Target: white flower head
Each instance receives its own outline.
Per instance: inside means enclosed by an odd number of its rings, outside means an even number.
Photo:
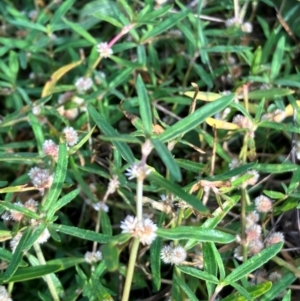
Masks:
[[[5,287],[4,286],[0,286],[0,300],[3,301],[13,301],[9,296],[9,295]]]
[[[173,256],[172,263],[176,265],[181,264],[186,259],[187,255],[186,250],[181,246],[180,245],[176,246],[173,250]]]
[[[149,175],[150,174],[152,170],[145,165],[146,164],[134,163],[126,170],[125,176],[127,176],[129,180],[131,180],[135,178],[141,179],[145,179],[147,175]]]
[[[99,52],[100,56],[104,57],[102,58],[107,58],[111,56],[113,54],[113,50],[111,48],[108,44],[107,42],[102,42],[97,45],[97,51]]]
[[[267,197],[263,195],[259,195],[261,196],[256,197],[254,201],[255,203],[256,210],[259,212],[264,213],[270,212],[272,209],[272,200]]]
[[[102,210],[105,212],[109,212],[109,207],[104,203],[106,202],[100,201],[96,203],[91,203],[92,207],[97,211]]]
[[[182,263],[186,259],[187,255],[186,251],[183,247],[179,245],[175,247],[174,247],[171,245],[166,245],[162,248],[161,253],[161,259],[162,259],[164,263],[168,263],[177,265]]]
[[[86,252],[84,256],[84,260],[88,263],[90,264],[95,263],[102,260],[102,253],[99,251],[95,252]]]
[[[34,186],[40,190],[43,194],[43,192],[45,188],[49,188],[52,184],[53,180],[53,175],[51,174],[49,169],[42,169],[38,167],[35,167],[31,168],[28,174]]]
[[[93,82],[91,78],[87,77],[81,77],[77,79],[75,83],[75,86],[78,92],[78,93],[83,94],[87,91],[93,86]]]
[[[172,250],[173,252],[173,247],[170,245],[165,245],[161,250],[161,258],[163,262],[167,264],[172,263],[173,255]]]
[[[58,158],[58,153],[59,149],[58,146],[53,140],[49,139],[50,140],[45,140],[43,144],[43,150],[44,154],[49,156],[53,157],[53,158],[56,162]]]
[[[253,26],[251,22],[246,22],[241,25],[241,30],[246,33],[251,33],[253,30]]]
[[[156,236],[156,232],[157,228],[156,224],[153,223],[151,219],[147,218],[140,221],[135,217],[131,216],[127,216],[124,221],[121,222],[121,225],[122,233],[127,233],[131,234],[131,236],[139,238],[141,243],[144,245],[149,245],[155,240]]]
[[[66,141],[67,145],[71,147],[78,143],[78,135],[74,128],[69,126],[66,127],[62,130],[64,131],[62,131],[65,136]]]

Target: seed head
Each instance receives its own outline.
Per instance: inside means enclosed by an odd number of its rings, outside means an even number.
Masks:
[[[141,179],[145,179],[147,175],[148,175],[151,173],[151,169],[150,169],[144,164],[134,163],[127,169],[125,175],[129,178],[127,179],[131,180],[135,178]]]
[[[259,239],[261,234],[261,226],[260,226],[257,224],[253,224],[253,225],[246,229],[245,232],[247,235],[247,240],[249,241],[253,241],[254,239],[254,241]]]
[[[82,77],[81,77],[77,79],[75,83],[75,86],[79,94],[83,94],[87,91],[93,86],[93,82],[91,78],[87,77],[88,78]]]
[[[102,260],[102,253],[99,251],[95,252],[86,252],[84,256],[84,260],[88,263],[90,264],[95,263]]]
[[[271,234],[266,240],[266,246],[271,246],[269,245],[275,244],[280,242],[284,242],[284,237],[283,233],[279,232],[275,232]]]
[[[4,286],[0,286],[0,300],[3,301],[13,301],[9,296],[9,295],[5,287]]]
[[[97,51],[99,52],[100,56],[104,57],[102,58],[107,58],[111,56],[113,54],[113,50],[111,48],[108,44],[107,42],[102,42],[97,45]]]
[[[28,174],[34,186],[40,190],[42,192],[43,192],[45,188],[49,188],[51,185],[53,181],[53,177],[50,173],[50,170],[46,169],[42,169],[37,167],[32,167],[34,168],[31,168]]]
[[[186,259],[187,255],[186,251],[183,247],[179,245],[175,247],[174,247],[171,245],[166,245],[162,248],[161,253],[161,258],[163,261],[163,262],[168,264],[168,263],[177,265],[182,263]]]
[[[161,258],[163,262],[167,264],[172,263],[173,255],[173,247],[170,245],[165,245],[161,250]]]
[[[122,233],[130,233],[132,237],[137,237],[139,238],[141,243],[145,245],[149,245],[153,242],[156,237],[156,233],[157,227],[149,218],[144,219],[141,221],[137,221],[139,220],[135,217],[131,216],[127,216],[124,221],[121,222],[121,225]]]
[[[246,33],[250,33],[254,30],[253,29],[252,23],[248,22],[246,22],[242,24],[241,29],[241,30]]]
[[[255,203],[256,210],[259,212],[264,213],[270,212],[272,209],[272,200],[267,197],[263,195],[256,197],[254,201]]]
[[[78,135],[76,131],[75,131],[73,127],[68,126],[63,129],[63,133],[65,136],[66,141],[67,145],[71,147],[78,143]]]
[[[50,140],[45,140],[43,144],[43,151],[45,155],[49,155],[49,156],[53,157],[53,158],[56,162],[58,158],[58,153],[59,149],[55,142],[54,141],[49,139]]]

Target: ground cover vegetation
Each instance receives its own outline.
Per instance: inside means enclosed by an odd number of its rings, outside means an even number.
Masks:
[[[0,1],[0,231],[1,247],[0,300],[44,300],[107,300],[211,300],[233,301],[238,300],[299,300],[299,215],[298,210],[300,170],[296,161],[300,159],[299,77],[300,1],[242,0],[173,1],[101,0],[94,1],[56,0],[4,1]]]

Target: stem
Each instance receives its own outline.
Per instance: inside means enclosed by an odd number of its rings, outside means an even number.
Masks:
[[[48,286],[50,293],[51,294],[54,301],[60,301],[59,297],[56,290],[55,286],[52,280],[50,275],[46,275],[44,276]],[[36,241],[33,245],[34,248],[38,259],[41,266],[42,265],[46,265],[46,262],[39,244]]]
[[[143,179],[142,179],[138,177],[137,180],[137,191],[136,208],[136,214],[138,221],[142,221],[143,215],[143,200],[142,202],[143,196]]]
[[[129,299],[130,292],[133,275],[134,269],[135,264],[137,256],[139,244],[139,238],[134,238],[132,247],[131,249],[129,262],[127,271],[124,289],[122,299],[122,301],[128,301]]]

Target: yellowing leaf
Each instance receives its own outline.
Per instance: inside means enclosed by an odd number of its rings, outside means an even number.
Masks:
[[[291,104],[290,104],[288,105],[287,105],[285,109],[285,113],[286,117],[292,116],[293,114],[293,108]],[[300,107],[300,100],[297,100],[296,102],[298,107]]]
[[[231,130],[235,130],[240,128],[235,124],[221,120],[218,120],[210,117],[205,120],[211,127],[214,127],[218,129]]]
[[[43,89],[42,94],[41,96],[43,97],[47,96],[51,94],[51,91],[55,86],[58,80],[64,75],[72,69],[81,64],[82,60],[78,61],[73,63],[71,63],[60,68],[52,74],[50,78],[45,85]]]
[[[199,91],[196,97],[197,100],[208,101],[213,101],[218,99],[221,98],[221,95],[217,93],[207,92],[203,92]],[[194,91],[188,91],[183,94],[189,97],[192,98],[193,98],[195,93]]]

